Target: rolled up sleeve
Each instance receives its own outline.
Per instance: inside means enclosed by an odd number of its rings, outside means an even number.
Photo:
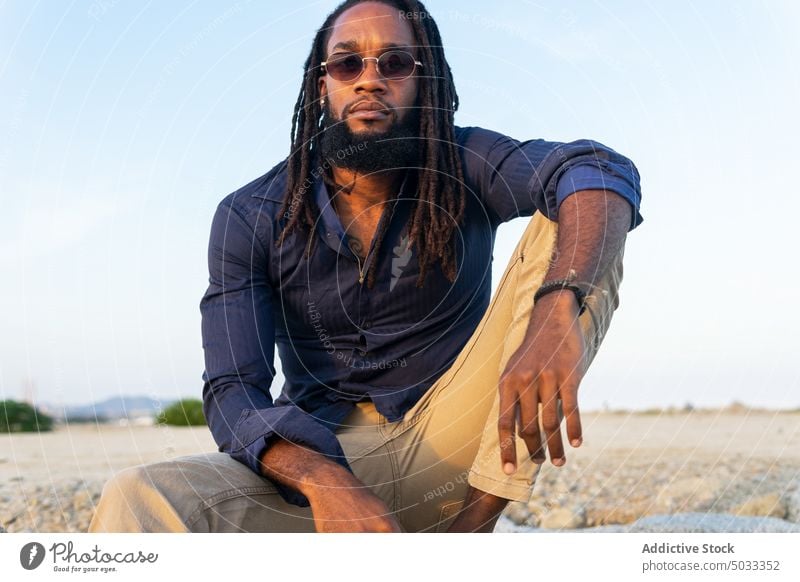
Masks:
[[[510,137],[482,128],[459,128],[457,135],[461,147],[464,172],[467,183],[499,223],[523,216],[530,216],[537,210],[555,222],[561,204],[569,195],[582,190],[605,190],[614,192],[628,201],[631,206],[631,230],[644,221],[640,213],[641,191],[639,172],[631,160],[598,142],[589,140],[579,140],[567,143],[553,142],[538,139],[521,142]]]
[[[272,443],[281,438],[317,451],[350,469],[335,434],[296,405],[274,406],[269,389],[275,374],[274,363],[275,330],[272,312],[273,291],[268,279],[266,248],[246,219],[244,213],[236,210],[229,196],[218,208],[212,224],[208,255],[209,273],[209,286],[200,304],[205,363],[203,396],[204,412],[211,431],[220,449],[261,476],[260,458]],[[294,489],[273,481],[282,497],[294,505],[309,506],[307,498]]]

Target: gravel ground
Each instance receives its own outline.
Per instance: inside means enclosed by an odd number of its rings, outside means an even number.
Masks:
[[[530,504],[511,503],[497,531],[594,531],[635,531],[639,528],[721,531],[793,531],[800,519],[800,413],[746,413],[710,412],[659,414],[584,413],[584,446],[567,450],[567,464],[559,469],[546,464],[540,473]],[[210,434],[206,428],[179,428],[102,425],[75,425],[44,434],[0,435],[0,527],[10,532],[85,532],[104,482],[115,472],[129,466],[216,449]],[[664,522],[662,515],[681,516]]]

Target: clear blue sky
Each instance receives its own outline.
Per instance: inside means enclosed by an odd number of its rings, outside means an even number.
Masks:
[[[200,394],[203,364],[198,303],[207,283],[206,248],[210,219],[217,203],[228,193],[264,172],[287,154],[290,118],[313,33],[336,2],[153,2],[98,0],[91,2],[7,2],[0,4],[0,341],[0,397],[21,397],[24,383],[32,380],[38,400],[78,404],[120,394],[151,394],[165,399]],[[634,159],[642,175],[645,223],[629,235],[620,311],[579,396],[584,408],[725,404],[734,399],[765,406],[800,406],[796,363],[800,269],[794,256],[800,211],[794,174],[800,152],[800,43],[797,32],[800,10],[795,2],[431,2],[427,4],[440,27],[462,102],[457,124],[485,126],[520,139],[540,137],[564,141],[585,137],[599,140]],[[523,225],[519,220],[503,228],[498,238],[495,273],[501,272]]]

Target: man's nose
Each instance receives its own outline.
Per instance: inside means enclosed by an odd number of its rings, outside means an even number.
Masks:
[[[365,62],[365,67],[361,75],[356,81],[354,88],[355,92],[364,91],[374,92],[386,90],[386,80],[378,73],[377,59],[367,59]]]

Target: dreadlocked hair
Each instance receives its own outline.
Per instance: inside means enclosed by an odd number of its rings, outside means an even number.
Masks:
[[[417,192],[409,224],[409,245],[416,248],[420,270],[416,285],[421,288],[428,270],[438,261],[445,277],[452,283],[456,278],[455,230],[463,221],[466,195],[461,162],[456,146],[454,123],[454,115],[459,103],[450,67],[446,60],[438,27],[422,3],[416,0],[376,0],[403,11],[406,20],[412,27],[423,68],[418,92],[420,151],[420,166],[409,170],[408,187],[415,186]],[[291,148],[287,163],[287,189],[280,215],[287,217],[276,244],[280,246],[291,233],[298,229],[308,232],[305,256],[310,257],[314,247],[314,229],[319,217],[319,210],[311,194],[313,157],[319,150],[319,137],[323,128],[318,81],[330,33],[337,18],[346,10],[366,0],[346,0],[330,13],[314,38],[311,51],[304,65],[304,78],[292,117]],[[367,277],[368,288],[373,288],[381,243],[389,223],[385,213],[379,224],[373,258]],[[339,189],[328,175],[325,182]]]

